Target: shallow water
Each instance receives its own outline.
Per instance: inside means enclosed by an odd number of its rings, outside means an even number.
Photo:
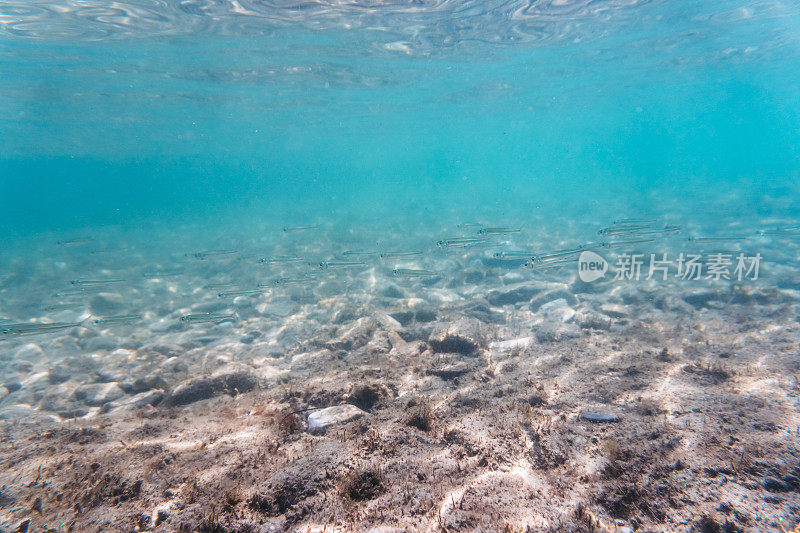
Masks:
[[[367,518],[362,526],[432,527],[435,514],[453,530],[502,513],[512,525],[559,529],[552,508],[572,517],[570,504],[582,502],[574,528],[607,523],[678,530],[702,526],[694,518],[735,516],[734,523],[760,530],[796,523],[797,489],[778,490],[763,478],[796,476],[797,382],[800,236],[800,83],[800,6],[780,1],[522,1],[272,2],[240,0],[132,1],[0,0],[0,416],[8,442],[23,438],[17,424],[115,424],[108,440],[126,439],[136,418],[154,417],[187,443],[200,422],[173,422],[178,407],[198,403],[197,419],[234,407],[201,403],[250,391],[251,413],[269,407],[298,417],[299,453],[311,453],[323,438],[309,433],[305,412],[346,402],[366,409],[374,435],[394,435],[404,412],[421,402],[452,425],[436,422],[444,448],[424,448],[426,454],[484,453],[446,487],[415,499],[431,523]],[[662,423],[668,447],[642,459],[622,444],[626,470],[665,471],[658,461],[675,462],[683,447],[732,439],[776,452],[757,457],[736,490],[719,488],[746,518],[699,504],[663,515],[610,502],[587,457],[609,452],[608,442],[637,442],[636,429]],[[532,517],[489,504],[480,518],[460,519],[448,499],[503,465],[490,441],[514,423],[531,439],[510,463],[526,484],[549,468],[583,491]],[[30,491],[0,491],[0,527],[15,527],[28,516]],[[747,462],[732,440],[726,450],[700,459],[683,495],[721,478],[700,472],[712,460]],[[569,445],[531,436],[558,419]],[[362,381],[381,391],[375,408],[353,400]],[[356,523],[337,515],[337,503],[310,500],[306,509],[330,510],[337,527]],[[298,516],[268,511],[270,525],[288,530]],[[485,443],[452,442],[453,430],[476,436],[489,427]],[[201,375],[211,376],[203,399],[189,393]],[[107,523],[130,531],[121,513],[105,509]],[[533,407],[519,421],[502,419],[522,402]],[[592,261],[607,268],[597,281],[582,278]],[[35,471],[8,447],[0,454],[19,468]],[[413,463],[415,448],[406,442],[392,449]],[[190,507],[166,524],[196,523]],[[482,398],[501,429],[480,418]],[[696,277],[683,269],[692,256],[703,269]],[[384,507],[395,513],[402,506],[386,491]],[[467,246],[437,242],[465,238],[482,239]],[[580,424],[608,421],[592,435]],[[541,404],[527,388],[540,382]],[[705,418],[718,416],[719,429],[709,429]],[[502,488],[524,503],[523,490]],[[743,503],[764,500],[765,512]],[[621,469],[602,470],[617,481]],[[134,500],[135,512],[152,512]]]

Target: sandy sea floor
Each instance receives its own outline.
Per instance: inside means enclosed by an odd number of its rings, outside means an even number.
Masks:
[[[798,238],[792,234],[711,243],[696,251],[740,251],[764,256],[759,280],[617,280],[579,281],[575,264],[541,271],[523,268],[522,260],[494,258],[497,250],[562,249],[587,241],[567,222],[552,221],[557,230],[493,237],[489,246],[440,249],[436,240],[476,233],[454,225],[409,237],[399,228],[393,237],[324,226],[299,232],[275,231],[250,241],[222,236],[179,238],[168,233],[150,243],[125,244],[111,234],[72,244],[52,238],[3,259],[0,317],[6,322],[82,322],[79,326],[39,335],[10,336],[0,343],[0,531],[198,531],[203,532],[330,531],[793,531],[800,517],[800,420],[799,407],[800,275],[796,269]],[[685,238],[704,229],[684,223],[682,235],[600,251],[613,264],[625,252],[678,254],[699,247]],[[344,250],[422,253],[414,257],[341,256]],[[203,313],[235,314],[233,319],[194,323],[180,318]],[[437,275],[414,278],[393,276],[394,268],[429,269]],[[345,259],[365,262],[351,267],[318,269],[319,261]],[[259,258],[301,256],[305,261],[262,263]],[[230,291],[259,289],[259,293],[219,296]],[[732,226],[712,234],[729,235],[743,229]],[[96,319],[121,316],[129,319],[97,324]],[[197,257],[194,253],[212,250],[233,252]],[[791,222],[777,219],[762,224],[772,228]]]

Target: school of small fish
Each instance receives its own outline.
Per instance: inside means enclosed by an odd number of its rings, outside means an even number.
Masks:
[[[508,261],[534,272],[565,267],[575,264],[577,257],[585,251],[627,247],[652,242],[682,233],[682,226],[661,223],[655,218],[626,218],[617,220],[597,231],[598,240],[574,245],[566,248],[550,250],[521,249],[502,239],[523,233],[522,227],[489,226],[476,222],[464,222],[457,226],[461,233],[469,232],[473,235],[459,235],[444,237],[435,242],[436,247],[445,252],[476,248],[496,248],[491,255],[496,261]],[[283,255],[257,258],[255,262],[263,265],[288,264],[307,265],[307,271],[295,277],[283,277],[259,283],[254,287],[243,287],[231,282],[208,283],[203,288],[215,292],[220,299],[264,294],[273,289],[291,285],[301,285],[316,281],[323,272],[341,269],[365,269],[371,266],[370,258],[377,258],[380,264],[390,260],[413,260],[426,254],[424,250],[344,250],[330,258],[315,262],[300,255]],[[143,319],[142,313],[112,316],[92,316],[77,322],[36,321],[14,322],[7,318],[0,318],[0,340],[16,337],[47,334],[77,327],[104,326],[132,323]],[[800,237],[800,223],[761,229],[750,235],[693,235],[685,238],[685,242],[695,245],[712,245],[720,243],[736,243],[759,237]],[[72,280],[70,286],[54,293],[57,298],[67,298],[100,291],[109,286],[123,284],[130,280],[109,277]],[[389,272],[392,277],[401,279],[434,278],[443,276],[445,272],[408,266],[391,265]],[[235,313],[198,313],[182,315],[179,319],[181,323],[216,323],[239,320]],[[239,251],[232,249],[215,249],[188,253],[184,256],[201,262],[219,258],[240,256]],[[142,273],[143,278],[150,280],[179,276],[186,271],[182,265],[162,270],[148,270]],[[56,241],[59,246],[70,248],[90,245],[96,242],[90,237]],[[281,228],[284,234],[291,234],[318,231],[322,226],[311,224]],[[55,304],[43,308],[46,312],[69,308],[69,304]],[[704,249],[700,253],[712,253]]]

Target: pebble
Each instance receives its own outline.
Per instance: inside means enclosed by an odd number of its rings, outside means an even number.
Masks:
[[[628,310],[624,306],[612,304],[605,304],[600,306],[600,311],[606,315],[612,318],[618,318],[616,319],[624,318],[628,316]]]
[[[434,352],[457,353],[464,355],[474,355],[482,343],[483,336],[481,333],[481,322],[473,318],[463,318],[454,322],[437,324],[432,332],[428,341]]]
[[[13,360],[20,362],[23,360],[38,361],[44,356],[44,350],[37,344],[30,343],[22,346],[14,353]]]
[[[489,349],[500,351],[505,351],[517,349],[525,349],[533,343],[534,339],[531,337],[524,337],[522,338],[513,339],[502,341],[496,341],[489,344]]]
[[[572,338],[577,338],[581,336],[581,332],[577,325],[573,324],[553,323],[544,323],[537,328],[535,334],[536,340],[541,343],[548,343],[557,342]]]
[[[602,314],[589,311],[591,312],[578,312],[575,316],[575,323],[579,325],[580,327],[585,329],[610,330],[612,321],[610,317]]]
[[[347,404],[343,404],[315,411],[308,415],[308,428],[310,432],[324,432],[327,428],[331,426],[345,423],[360,417],[366,414],[366,412],[353,405]]]
[[[788,492],[792,490],[792,487],[786,482],[780,479],[772,477],[765,478],[763,483],[764,487],[767,491],[774,492]]]
[[[551,302],[561,299],[565,300],[568,305],[577,305],[578,301],[572,292],[570,292],[565,286],[562,288],[554,289],[540,294],[531,301],[530,308],[533,311],[539,311],[541,307]]]
[[[451,380],[456,378],[469,372],[472,367],[465,362],[457,362],[457,363],[434,369],[428,369],[427,374],[439,377],[444,380]]]
[[[124,299],[120,293],[101,292],[92,297],[89,302],[89,308],[91,313],[96,316],[114,315],[123,311],[124,309]]]
[[[288,299],[283,299],[279,300],[274,300],[266,303],[258,304],[255,309],[262,315],[272,316],[280,318],[284,318],[296,313],[299,309],[298,304]]]
[[[376,326],[376,322],[370,318],[361,318],[353,325],[345,330],[336,338],[326,343],[326,347],[332,350],[353,350],[361,347],[367,344],[371,338]]]
[[[172,392],[166,402],[171,405],[185,405],[224,394],[234,395],[255,389],[258,384],[257,379],[251,371],[223,368],[213,375],[189,379],[176,387]]]
[[[101,406],[106,403],[111,402],[125,395],[125,391],[121,388],[117,382],[111,382],[107,383],[102,383],[82,385],[75,390],[74,395],[75,399],[82,401],[86,404],[92,406]]]
[[[529,285],[524,285],[513,288],[501,290],[493,290],[488,292],[486,298],[491,305],[496,305],[500,306],[507,305],[512,305],[521,302],[528,302],[536,294],[542,291],[542,288]]]
[[[593,412],[585,411],[580,414],[580,418],[584,420],[596,423],[610,423],[619,421],[619,417],[611,413],[601,412]]]
[[[165,395],[162,390],[150,390],[103,405],[103,412],[113,412],[118,413],[126,410],[130,410],[145,407],[148,405],[157,405],[162,401]]]
[[[34,364],[27,360],[16,360],[10,365],[11,369],[19,373],[24,374],[28,374],[34,370]]]
[[[396,299],[402,298],[406,297],[402,289],[394,283],[390,283],[380,290],[379,294],[384,297]]]
[[[98,336],[88,339],[82,343],[86,351],[90,351],[90,352],[103,350],[110,351],[118,348],[119,344],[116,337],[98,335]]]
[[[55,422],[59,422],[62,420],[56,415],[42,412],[37,410],[26,404],[15,404],[0,409],[0,420],[14,421],[23,424],[33,424]]]

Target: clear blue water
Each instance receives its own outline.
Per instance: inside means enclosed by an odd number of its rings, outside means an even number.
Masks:
[[[573,213],[594,224],[599,212],[669,212],[672,203],[695,205],[696,212],[758,210],[760,216],[796,216],[800,120],[800,88],[796,68],[800,55],[800,8],[790,2],[717,1],[409,2],[290,2],[166,1],[86,2],[0,1],[0,233],[5,242],[110,226],[132,231],[153,226],[245,227],[255,219],[273,222],[316,220],[419,220],[418,214],[497,220],[526,213]]]
[[[594,531],[769,531],[797,531],[800,361],[800,1],[783,0],[0,0],[0,508],[0,531],[142,531],[197,531],[395,531]],[[372,411],[324,436],[304,434],[317,409],[347,402]],[[616,277],[631,252],[645,262],[669,254],[672,269],[661,278]],[[712,265],[715,252],[732,260],[727,278],[681,276],[685,251]],[[736,255],[763,258],[759,279],[735,279]],[[507,227],[470,247],[437,245],[446,239],[486,237],[487,227]],[[598,278],[584,279],[579,262],[607,268]],[[648,219],[608,238],[629,217]],[[370,493],[386,484],[386,494],[365,500],[352,493]]]

